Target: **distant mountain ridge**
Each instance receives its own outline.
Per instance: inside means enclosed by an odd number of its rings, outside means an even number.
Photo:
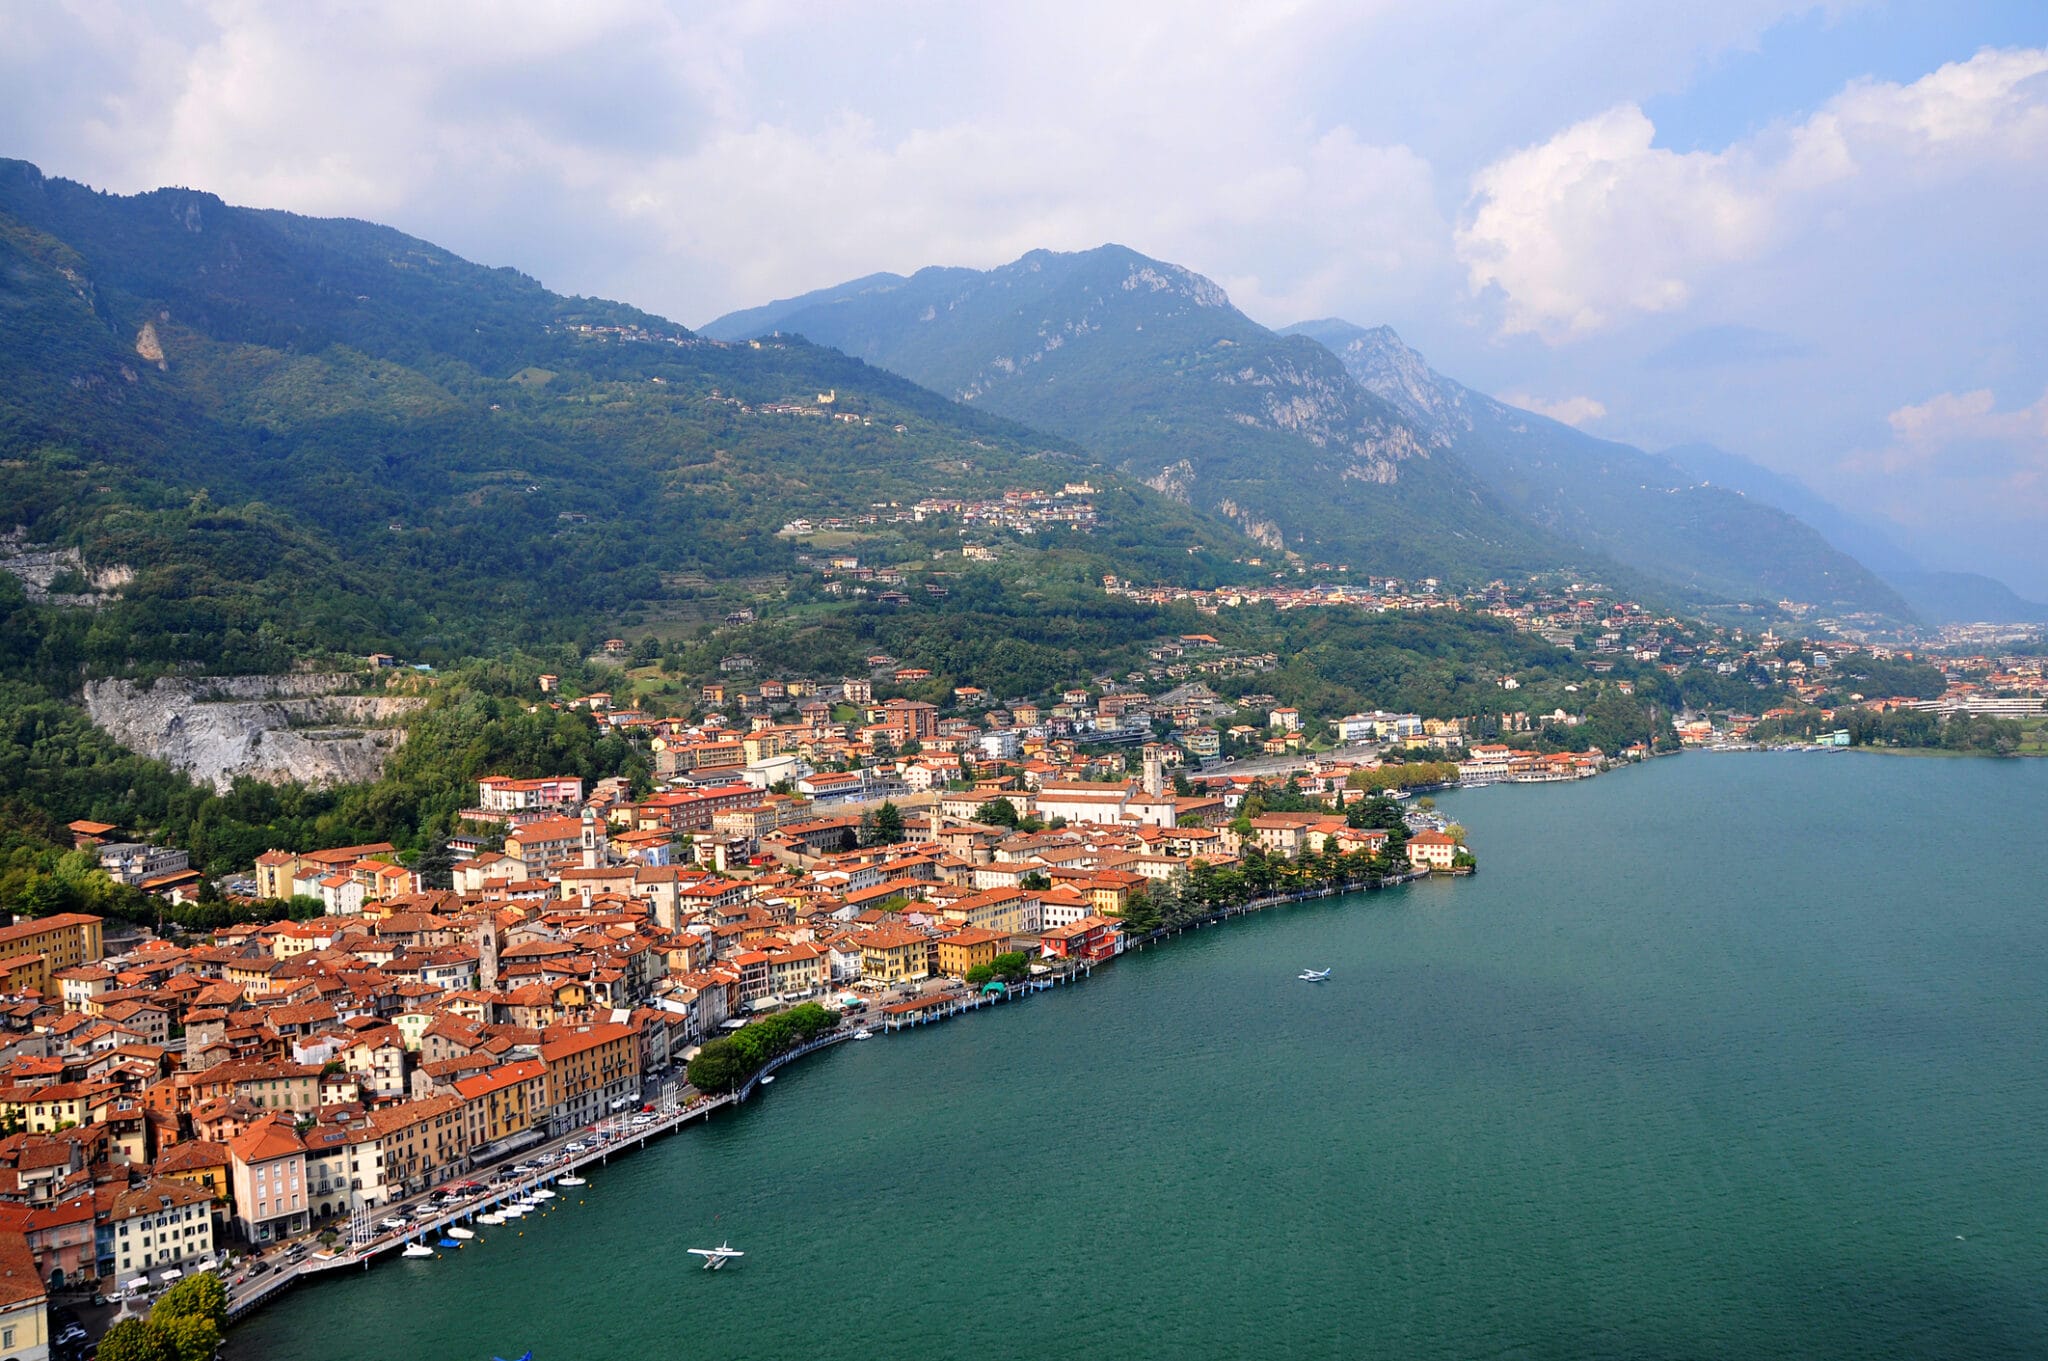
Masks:
[[[2024,599],[1999,580],[1978,573],[1930,570],[1885,528],[1843,511],[1798,480],[1729,451],[1707,444],[1691,444],[1663,450],[1663,454],[1706,479],[1786,510],[1813,526],[1829,541],[1866,564],[1892,586],[1929,623],[1991,622],[1995,623],[2048,622],[2048,604]]]
[[[1470,579],[1556,567],[1585,556],[1508,509],[1461,460],[1428,443],[1396,407],[1362,387],[1327,349],[1306,339],[1280,336],[1243,316],[1215,283],[1192,271],[1112,245],[1072,254],[1037,251],[993,270],[930,267],[911,276],[876,275],[719,318],[702,328],[706,337],[733,340],[782,331],[826,344],[966,402],[1074,440],[1158,489],[1229,518],[1270,546],[1394,575]]]
[[[1792,599],[1909,621],[1914,609],[1898,591],[1795,515],[1722,486],[1710,485],[1672,459],[1598,437],[1474,391],[1439,373],[1388,327],[1364,328],[1336,318],[1284,327],[1286,333],[1313,338],[1333,351],[1362,385],[1394,405],[1431,444],[1463,458],[1501,497],[1546,528],[1588,550],[1700,593],[1731,599]]]

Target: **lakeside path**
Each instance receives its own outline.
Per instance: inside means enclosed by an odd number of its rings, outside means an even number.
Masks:
[[[633,1126],[631,1113],[611,1118],[508,1156],[508,1165],[536,1165],[535,1171],[456,1201],[435,1205],[431,1191],[386,1204],[375,1212],[379,1220],[402,1217],[412,1221],[404,1230],[381,1231],[363,1243],[331,1252],[317,1252],[251,1276],[246,1271],[227,1282],[229,1323],[238,1323],[304,1280],[334,1277],[350,1271],[367,1271],[379,1259],[394,1256],[409,1242],[437,1243],[449,1227],[462,1226],[537,1189],[552,1188],[561,1177],[608,1163],[612,1157],[639,1149],[694,1122],[708,1122],[717,1111],[743,1103],[758,1091],[763,1080],[799,1058],[853,1040],[863,1024],[877,1025],[873,1037],[948,1020],[993,1006],[1009,1005],[1092,976],[1093,965],[1084,964],[1023,985],[1008,995],[976,995],[948,988],[929,994],[930,1004],[907,1017],[884,1019],[873,1006],[843,1014],[840,1029],[774,1058],[732,1093],[716,1096],[697,1094],[658,1104],[648,1124]],[[1123,953],[1136,953],[1177,936],[1276,907],[1354,894],[1431,878],[1425,870],[1375,881],[1315,888],[1251,899],[1185,923],[1163,927],[1128,942]],[[495,1166],[482,1166],[449,1184],[504,1175]],[[591,1145],[584,1153],[568,1152],[576,1142]]]

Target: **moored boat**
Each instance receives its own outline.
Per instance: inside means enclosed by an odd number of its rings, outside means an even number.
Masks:
[[[425,1258],[434,1256],[433,1249],[421,1242],[409,1242],[402,1250],[402,1256],[406,1258]]]

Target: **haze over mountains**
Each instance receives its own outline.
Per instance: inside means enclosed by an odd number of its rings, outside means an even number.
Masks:
[[[1697,602],[1793,598],[1839,612],[1910,618],[1915,608],[1898,589],[1790,510],[1706,478],[1671,458],[1596,437],[1473,391],[1434,371],[1392,332],[1328,319],[1271,332],[1246,318],[1209,279],[1117,245],[1065,255],[1039,251],[992,271],[929,267],[909,277],[882,273],[718,318],[703,333],[727,340],[779,332],[833,346],[961,400],[1067,436],[1198,508],[1219,510],[1261,537],[1312,557],[1457,577],[1542,566],[1615,564]],[[1925,592],[1922,603],[1955,603]]]

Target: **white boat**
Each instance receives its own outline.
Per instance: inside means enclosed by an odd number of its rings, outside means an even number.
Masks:
[[[1331,970],[1326,968],[1321,970],[1305,969],[1297,976],[1299,981],[1327,981],[1331,975]]]
[[[542,1188],[537,1190],[532,1193],[534,1199],[539,1200],[550,1200],[556,1198],[557,1194],[554,1190]]]
[[[466,1228],[451,1226],[444,1231],[447,1237],[458,1240],[469,1240],[475,1237],[474,1231]]]
[[[719,1270],[730,1260],[744,1256],[742,1251],[730,1249],[728,1242],[715,1249],[688,1249],[688,1253],[705,1257],[704,1270]]]
[[[587,1185],[587,1180],[576,1175],[567,1175],[560,1178],[557,1184],[566,1187],[581,1187]]]
[[[502,1219],[515,1219],[522,1218],[530,1212],[530,1208],[524,1205],[515,1204],[504,1207],[500,1214]]]
[[[776,1079],[773,1074],[763,1076],[760,1080],[762,1085],[772,1084]]]
[[[863,1041],[872,1038],[872,1032],[864,1028],[855,1032],[852,1037],[854,1040]]]
[[[402,1251],[402,1256],[406,1258],[428,1258],[434,1256],[434,1251],[423,1243],[413,1242],[405,1245]]]
[[[506,1222],[506,1216],[498,1211],[478,1215],[476,1222],[488,1226],[500,1226]]]

